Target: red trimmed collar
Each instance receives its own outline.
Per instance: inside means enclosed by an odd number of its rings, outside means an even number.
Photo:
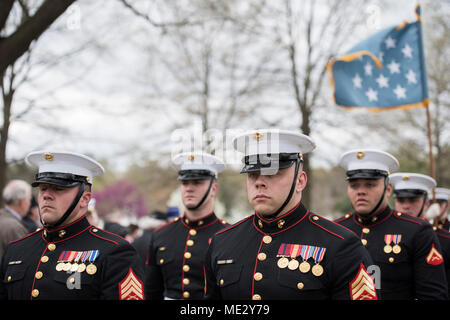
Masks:
[[[43,237],[46,241],[51,242],[61,241],[73,236],[81,232],[90,226],[90,224],[87,219],[86,216],[82,216],[82,217],[78,219],[67,225],[57,227],[57,228],[48,229],[46,228],[43,229]]]
[[[301,220],[307,215],[308,211],[300,201],[293,209],[286,213],[272,220],[266,220],[260,213],[259,215],[256,211],[253,219],[253,223],[256,229],[265,234],[272,234],[282,232],[288,229],[292,226],[296,224]]]
[[[374,214],[367,216],[361,215],[355,212],[353,215],[353,218],[355,222],[356,223],[363,226],[369,226],[373,225],[378,224],[384,221],[390,216],[393,211],[392,210],[389,206],[386,206],[385,208],[378,211]]]
[[[188,228],[192,229],[201,228],[209,225],[217,221],[218,219],[214,212],[214,211],[204,217],[197,219],[194,220],[187,218],[186,214],[181,218],[180,219],[183,224],[184,225]]]

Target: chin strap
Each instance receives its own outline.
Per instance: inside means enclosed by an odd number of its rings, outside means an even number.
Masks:
[[[209,194],[215,179],[215,177],[211,177],[210,179],[210,183],[208,189],[203,197],[200,201],[196,206],[186,207],[190,210],[197,210],[204,202],[207,198]]]
[[[48,229],[49,228],[55,228],[62,224],[69,216],[72,212],[78,203],[85,189],[85,184],[81,183],[79,187],[78,192],[74,199],[69,207],[63,215],[56,223],[52,224],[47,224],[43,222],[41,215],[40,214],[40,219],[43,226]]]
[[[418,217],[422,217],[421,216],[423,212],[424,207],[427,200],[427,195],[426,193],[423,197],[423,202],[420,210],[418,214]]]
[[[366,217],[370,217],[375,213],[377,212],[383,201],[385,196],[386,191],[389,181],[387,176],[385,176],[384,179],[384,189],[382,194],[377,204],[371,212],[366,215]]]
[[[296,160],[295,167],[295,171],[293,180],[289,194],[284,202],[280,208],[275,212],[273,214],[267,215],[263,218],[270,220],[274,219],[285,207],[289,202],[291,199],[295,189],[296,185],[297,178],[300,166],[301,161],[301,157]]]

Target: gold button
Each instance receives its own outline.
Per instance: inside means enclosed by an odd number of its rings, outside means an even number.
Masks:
[[[9,283],[12,279],[12,277],[10,276],[8,276],[7,280]]]
[[[257,282],[258,281],[262,280],[263,277],[262,273],[258,272],[254,274],[254,278]]]
[[[184,265],[183,267],[183,271],[186,272],[188,272],[190,269],[189,265]]]
[[[164,251],[167,249],[165,247],[161,247],[160,246],[159,251]]]
[[[162,264],[164,263],[164,259],[160,259],[159,263],[160,261],[160,264]]]
[[[368,234],[370,231],[370,229],[368,228],[363,228],[362,231],[363,233]]]
[[[37,271],[39,272],[36,272],[35,277],[37,279],[41,279],[43,277],[43,273],[41,271]]]
[[[297,287],[300,291],[301,290],[304,288],[304,284],[301,282],[300,281],[297,285]]]
[[[271,243],[272,241],[272,237],[268,235],[267,235],[263,237],[263,242],[267,244]]]
[[[202,221],[201,219],[198,223],[199,226],[203,225],[204,223],[203,219]]]
[[[401,212],[397,212],[397,216],[401,216],[403,214]]]
[[[189,252],[185,252],[184,257],[187,259],[191,258],[191,253]]]
[[[220,279],[219,283],[221,284],[219,285],[224,285],[224,280],[222,279]]]
[[[72,284],[76,283],[75,282],[75,277],[74,279],[73,277],[69,279],[69,282]]]
[[[185,285],[189,285],[190,284],[190,280],[188,278],[184,278],[183,280],[183,284]]]
[[[52,243],[51,243],[49,244],[48,245],[48,250],[53,251],[56,249],[56,245]]]
[[[187,240],[186,244],[188,245],[186,246],[193,246],[194,245],[194,241],[192,240]]]
[[[38,289],[34,289],[33,291],[32,289],[32,297],[35,298],[39,296],[39,290]]]
[[[58,233],[58,235],[60,238],[65,237],[63,236],[67,233],[66,232],[65,230],[60,230]]]
[[[350,214],[346,214],[345,217],[347,219],[352,215]]]
[[[97,228],[93,228],[95,229],[91,229],[93,230],[91,231],[95,233],[99,231],[98,230]]]
[[[259,261],[264,261],[267,257],[268,256],[264,253],[259,253],[258,256],[257,255]]]
[[[183,292],[183,297],[185,298],[189,298],[190,297],[190,293],[188,291],[184,291],[186,292]]]
[[[393,263],[394,262],[394,258],[392,257],[390,257],[389,260],[390,263]]]
[[[318,216],[313,216],[313,218],[312,219],[316,221],[320,219],[319,218]]]
[[[191,229],[189,232],[189,233],[191,236],[195,236],[197,233],[198,232],[194,229]]]
[[[252,296],[252,300],[261,300],[261,296],[259,294],[255,294]]]
[[[365,246],[367,245],[367,240],[365,239],[361,239],[362,244]]]
[[[44,255],[44,256],[41,257],[41,262],[44,263],[48,262],[49,258],[49,257]]]

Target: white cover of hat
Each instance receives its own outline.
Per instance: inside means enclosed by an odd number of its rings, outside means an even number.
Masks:
[[[389,176],[389,179],[393,186],[395,190],[406,190],[404,189],[422,190],[430,193],[432,189],[436,187],[436,181],[432,178],[426,175],[414,173],[394,173]]]
[[[450,198],[450,189],[439,187],[435,189],[436,197],[437,200],[447,200],[447,202]]]
[[[225,165],[223,161],[219,158],[213,155],[207,153],[201,152],[186,152],[177,155],[173,157],[172,162],[173,167],[179,171],[186,170],[207,170],[214,173],[219,173],[225,170]]]
[[[341,157],[339,164],[347,171],[366,169],[373,170],[379,170],[386,171],[390,173],[396,172],[399,167],[399,163],[397,159],[390,154],[386,152],[374,149],[356,149],[344,153]]]
[[[104,173],[104,169],[101,164],[89,157],[81,154],[71,152],[45,151],[36,151],[28,154],[25,159],[26,163],[30,166],[34,167],[38,167],[38,173],[46,172],[69,173],[77,175],[89,177],[89,181],[92,182],[92,177],[101,175]]]
[[[263,129],[259,130],[252,130],[236,136],[233,140],[233,145],[234,149],[242,153],[246,156],[251,155],[264,154],[295,153],[305,154],[314,150],[316,146],[312,139],[308,136],[294,131],[275,129]]]

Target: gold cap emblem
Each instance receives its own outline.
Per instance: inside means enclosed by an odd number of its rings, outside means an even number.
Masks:
[[[258,141],[259,141],[263,138],[263,134],[259,132],[256,132],[254,135],[254,139]]]
[[[408,176],[403,176],[402,179],[403,181],[407,181],[411,178]]]
[[[361,159],[364,158],[365,154],[365,153],[361,151],[356,153],[358,154],[356,155],[357,159]]]
[[[44,155],[44,159],[48,161],[52,161],[54,157],[51,153],[45,153]]]
[[[195,157],[195,155],[194,154],[190,154],[188,157],[189,162],[190,161],[194,161]]]

